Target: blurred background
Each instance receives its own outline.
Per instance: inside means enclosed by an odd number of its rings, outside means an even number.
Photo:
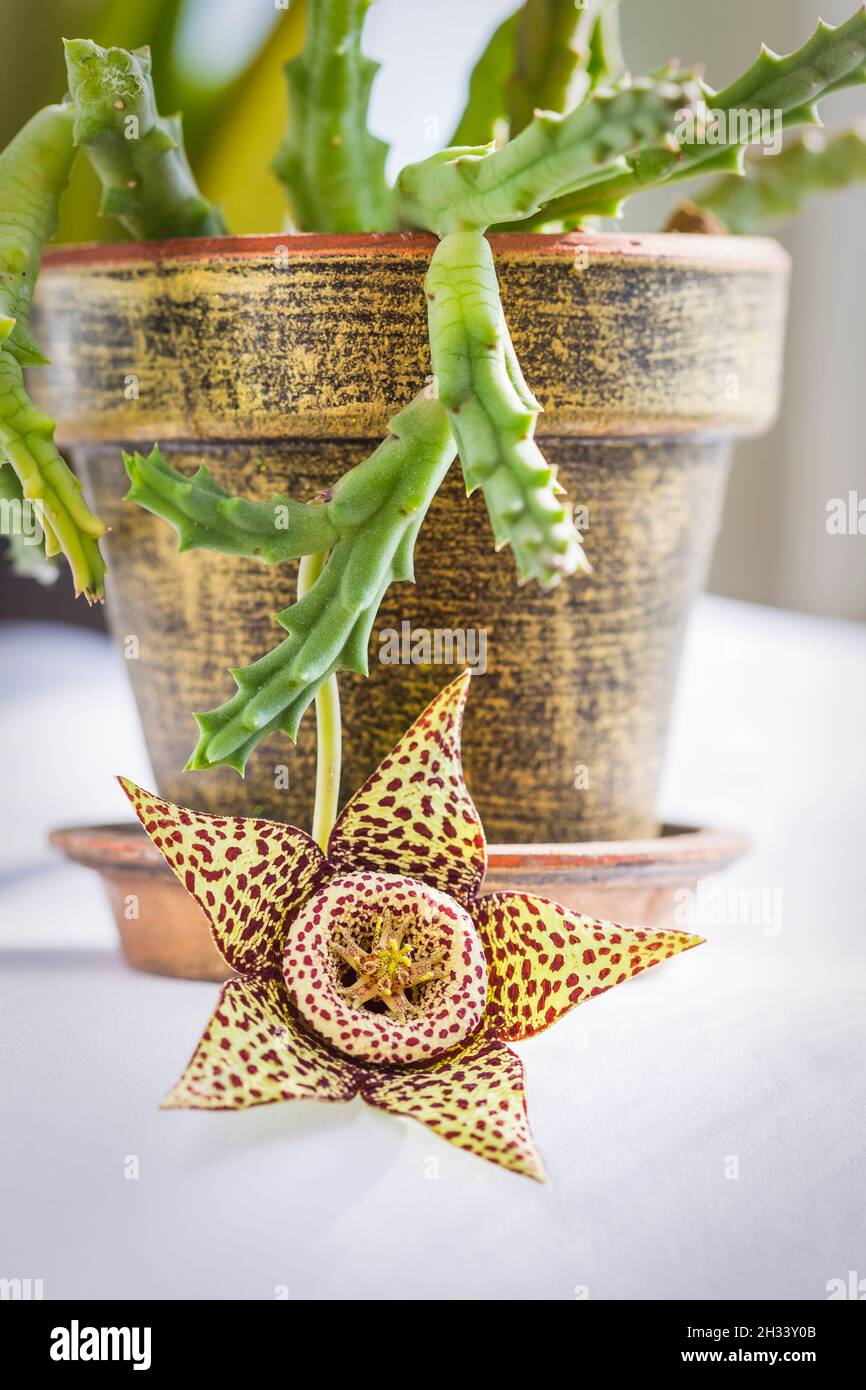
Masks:
[[[863,620],[866,616],[866,536],[827,534],[827,504],[856,490],[866,496],[862,452],[861,368],[866,354],[862,251],[866,235],[866,185],[813,203],[799,221],[778,233],[795,260],[784,401],[780,422],[766,438],[740,445],[709,587],[717,593],[803,611]],[[129,47],[150,42],[161,110],[183,109],[190,157],[206,194],[222,203],[231,226],[239,232],[276,231],[285,215],[280,187],[266,168],[281,135],[286,107],[281,65],[296,52],[302,38],[304,0],[39,0],[3,0],[0,9],[0,146],[38,106],[57,99],[65,85],[60,36],[84,35]],[[516,6],[512,0],[375,0],[368,22],[366,50],[384,65],[374,89],[372,126],[390,144],[393,171],[446,140],[461,110],[469,71],[493,27]],[[622,0],[623,37],[629,65],[636,74],[675,56],[685,62],[704,60],[708,82],[720,88],[752,61],[762,41],[783,52],[800,45],[815,26],[818,0],[658,0],[651,5]],[[40,616],[99,624],[102,615],[72,600],[65,580],[47,588],[13,577],[4,564],[0,568],[0,618]],[[80,160],[66,201],[59,240],[104,239],[112,233],[96,219],[97,189],[90,167]],[[672,196],[644,194],[623,225],[644,231],[662,227]],[[866,115],[866,94],[855,89],[826,103],[828,126]],[[821,0],[820,17],[837,24],[849,16],[854,0]]]

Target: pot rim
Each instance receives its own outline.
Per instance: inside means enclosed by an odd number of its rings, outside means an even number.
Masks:
[[[106,267],[135,263],[161,264],[169,261],[252,260],[282,248],[292,257],[409,255],[434,246],[437,238],[428,232],[399,232],[355,234],[275,233],[197,238],[168,238],[163,240],[63,245],[48,249],[43,256],[42,273],[79,267]],[[638,233],[581,231],[566,233],[494,233],[488,237],[494,250],[518,258],[573,257],[577,249],[590,247],[595,256],[654,264],[699,265],[722,270],[761,270],[771,273],[790,270],[791,257],[777,240],[762,236],[710,235],[695,233]]]
[[[665,824],[657,837],[622,840],[544,843],[533,844],[516,842],[488,844],[488,880],[523,873],[561,882],[630,882],[645,878],[666,879],[689,872],[698,878],[724,867],[747,851],[751,841],[741,832],[724,829]],[[172,870],[137,822],[125,821],[57,828],[48,833],[48,842],[68,859],[102,873],[133,869],[170,878]]]

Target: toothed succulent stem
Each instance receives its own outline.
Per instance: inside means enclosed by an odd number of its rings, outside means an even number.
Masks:
[[[794,126],[820,124],[815,103],[829,94],[866,81],[866,7],[862,7],[844,24],[834,27],[821,22],[812,37],[796,52],[782,58],[764,48],[755,63],[734,83],[718,93],[704,86],[705,109],[701,121],[674,122],[662,140],[646,147],[629,160],[629,170],[549,202],[542,215],[531,216],[524,225],[528,227],[550,221],[564,221],[573,225],[593,215],[619,216],[625,199],[643,189],[705,173],[741,173],[745,146],[761,137],[769,124],[774,136]]]
[[[317,739],[317,761],[312,836],[326,854],[331,832],[339,810],[342,742],[341,715],[338,681],[336,674],[332,674],[316,694],[315,704]],[[321,575],[328,557],[323,553],[306,556],[300,561],[297,590],[298,601],[303,599]]]
[[[53,421],[34,409],[24,389],[20,366],[0,351],[0,446],[19,479],[24,500],[35,508],[45,535],[46,554],[52,556],[62,551],[70,566],[76,595],[84,595],[90,603],[104,599],[105,566],[99,551],[98,540],[105,528],[89,511],[80,493],[79,485],[53,444]]]
[[[589,52],[586,62],[590,90],[608,85],[621,78],[625,68],[620,39],[619,24],[619,0],[602,0],[596,12],[589,36]]]
[[[669,127],[677,110],[685,106],[697,91],[695,84],[645,79],[622,91],[594,93],[584,104],[564,116],[541,111],[519,135],[498,151],[483,147],[445,150],[402,171],[397,182],[401,218],[409,225],[427,228],[441,236],[456,230],[486,230],[491,225],[529,218],[552,199],[595,181],[613,171],[629,169],[624,157]]]
[[[131,484],[126,497],[172,525],[178,533],[181,551],[201,549],[256,559],[268,564],[278,564],[329,549],[338,537],[328,506],[320,502],[302,503],[278,495],[268,504],[230,495],[212,477],[205,464],[189,479],[166,462],[156,445],[146,458],[137,453],[122,455]]]
[[[449,143],[450,147],[486,145],[509,127],[512,138],[530,122],[536,108],[561,112],[579,103],[589,90],[608,85],[620,76],[623,66],[618,36],[618,0],[586,0],[582,6],[571,0],[530,0],[508,17],[494,32],[472,71],[466,105]]]
[[[554,467],[546,462],[533,437],[539,406],[526,385],[513,348],[501,304],[491,249],[484,236],[476,232],[453,232],[443,239],[435,251],[425,283],[433,369],[439,398],[446,409],[457,443],[468,494],[480,487],[484,495],[497,547],[511,545],[521,579],[537,579],[543,587],[552,587],[563,577],[588,568],[568,504],[563,502]]]
[[[34,579],[41,584],[51,584],[57,579],[58,571],[55,561],[47,557],[45,549],[45,533],[38,524],[38,515],[35,519],[38,525],[26,525],[23,513],[24,499],[20,481],[11,467],[0,463],[0,534],[8,543],[8,560],[14,573],[20,577]]]
[[[449,143],[451,147],[485,144],[493,140],[499,125],[507,119],[506,81],[513,68],[516,35],[521,13],[520,9],[504,21],[494,32],[472,71],[466,105]]]
[[[142,48],[130,52],[119,48],[103,48],[87,39],[64,40],[69,89],[75,112],[74,141],[85,150],[103,185],[101,214],[116,218],[134,238],[146,240],[171,237],[221,235],[227,230],[221,214],[201,195],[186,157],[180,115],[162,117],[157,109],[151,74],[150,49]]]
[[[514,67],[506,86],[511,139],[519,134],[531,121],[536,110],[560,112],[582,100],[590,86],[586,66],[590,54],[590,41],[602,0],[590,0],[582,5],[575,5],[574,0],[525,0],[517,25]]]
[[[43,108],[27,122],[0,155],[0,341],[4,350],[23,366],[40,365],[46,361],[27,326],[43,248],[56,231],[59,199],[67,183],[75,153],[72,135],[72,113],[70,107],[59,104]]]
[[[345,475],[335,487],[330,512],[339,536],[320,575],[297,603],[276,617],[290,635],[275,649],[250,666],[233,672],[238,689],[234,697],[217,709],[197,716],[201,735],[188,767],[203,768],[224,764],[242,771],[250,754],[265,735],[278,728],[294,740],[301,717],[324,683],[340,669],[367,674],[367,645],[379,605],[391,582],[413,579],[412,549],[427,509],[453,459],[455,447],[446,415],[437,401],[421,395],[390,422],[390,434],[369,458]]]
[[[792,219],[800,212],[806,200],[817,194],[842,189],[855,182],[866,180],[866,125],[827,136],[811,129],[775,155],[755,153],[746,160],[745,177],[723,176],[699,191],[695,201],[700,209],[708,211],[733,233],[746,234]]]
[[[393,226],[392,196],[385,179],[386,144],[369,133],[367,119],[371,87],[379,66],[360,51],[363,24],[372,0],[310,0],[307,10],[307,36],[303,52],[285,66],[289,99],[288,130],[271,166],[285,185],[296,225],[302,230],[321,232],[373,232]]]
[[[22,367],[46,362],[29,332],[28,317],[42,250],[56,228],[58,207],[74,157],[71,110],[60,105],[43,108],[28,122],[0,155],[0,446],[20,483],[22,501],[37,507],[49,556],[62,550],[71,567],[76,593],[84,593],[89,601],[103,598],[105,572],[97,541],[106,528],[86,507],[79,484],[53,443],[54,421],[34,408],[25,387]]]

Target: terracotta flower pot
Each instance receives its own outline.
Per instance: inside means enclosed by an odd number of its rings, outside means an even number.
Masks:
[[[592,577],[566,581],[550,594],[517,583],[510,553],[495,554],[481,496],[466,501],[457,465],[431,508],[417,547],[417,586],[394,585],[382,606],[370,646],[370,678],[341,677],[345,727],[344,795],[359,784],[456,668],[380,662],[388,632],[487,634],[486,671],[474,684],[464,737],[467,778],[492,840],[530,842],[623,839],[655,833],[654,806],[685,618],[707,569],[720,514],[732,438],[765,429],[777,411],[788,259],[771,240],[666,235],[645,236],[493,237],[505,309],[527,378],[544,406],[537,434],[583,518]],[[271,616],[294,598],[295,571],[199,552],[180,555],[171,529],[122,499],[127,486],[119,449],[160,443],[173,464],[190,472],[202,459],[226,488],[265,499],[278,490],[308,500],[379,442],[389,416],[421,388],[430,370],[422,280],[434,241],[424,236],[276,236],[58,250],[49,255],[40,281],[38,335],[54,365],[32,376],[40,405],[59,420],[58,434],[109,526],[110,626],[124,648],[161,794],[202,809],[309,822],[313,783],[314,717],[305,718],[297,750],[275,735],[252,756],[245,782],[229,769],[192,774],[181,771],[197,735],[190,711],[215,707],[235,691],[225,668],[254,660],[283,636]]]

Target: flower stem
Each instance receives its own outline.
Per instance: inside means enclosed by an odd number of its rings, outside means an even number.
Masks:
[[[342,738],[340,702],[337,675],[333,674],[322,686],[316,696],[315,703],[317,727],[317,761],[315,799],[311,834],[325,853],[339,807]],[[298,599],[303,598],[321,574],[327,558],[328,551],[303,557],[300,562],[297,587]]]

